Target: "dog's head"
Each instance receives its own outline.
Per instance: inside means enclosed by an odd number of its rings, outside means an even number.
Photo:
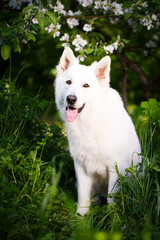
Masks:
[[[72,123],[90,104],[93,100],[98,101],[98,99],[96,99],[99,89],[105,88],[109,87],[109,83],[110,77],[109,78],[110,68],[110,58],[111,57],[107,56],[101,59],[98,63],[94,63],[90,66],[80,65],[74,55],[71,49],[68,46],[64,51],[60,59],[59,65],[57,67],[57,75],[55,83],[56,101],[57,107],[60,112],[62,119]]]

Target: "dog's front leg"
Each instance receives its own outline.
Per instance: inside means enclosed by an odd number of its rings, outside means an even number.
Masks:
[[[78,200],[77,211],[75,211],[83,216],[84,216],[89,209],[90,205],[90,201],[92,188],[92,177],[88,175],[87,174],[83,166],[79,161],[75,160],[77,161],[74,161],[75,166],[75,170],[77,179],[78,189]]]

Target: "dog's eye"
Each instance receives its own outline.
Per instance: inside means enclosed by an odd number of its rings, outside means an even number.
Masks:
[[[82,86],[85,88],[91,87],[89,85],[89,84],[87,84],[87,83]]]
[[[67,80],[66,83],[69,85],[72,83],[71,80]]]

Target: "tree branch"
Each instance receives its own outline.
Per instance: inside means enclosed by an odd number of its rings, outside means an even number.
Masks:
[[[121,62],[121,66],[123,61],[123,64],[135,72],[138,76],[140,82],[142,86],[142,87],[145,97],[147,100],[152,97],[151,91],[150,90],[150,86],[145,75],[145,74],[139,65],[131,60],[123,53],[121,53],[115,52],[115,54],[120,62]]]

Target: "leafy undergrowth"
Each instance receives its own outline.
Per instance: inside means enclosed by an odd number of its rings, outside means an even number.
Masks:
[[[132,116],[138,131],[142,144],[142,151],[143,161],[138,172],[132,166],[126,170],[126,176],[119,175],[117,183],[120,188],[119,192],[114,194],[114,203],[110,204],[103,203],[101,206],[93,206],[88,214],[83,218],[79,217],[75,215],[76,205],[76,192],[74,170],[73,163],[67,149],[67,143],[65,135],[60,128],[53,124],[48,123],[44,121],[40,121],[38,116],[39,112],[47,108],[49,103],[45,101],[40,101],[39,96],[31,97],[23,95],[21,91],[16,89],[14,84],[3,79],[0,85],[0,131],[1,135],[0,142],[0,239],[10,239],[14,240],[25,239],[52,239],[59,240],[63,239],[67,240],[71,239],[84,240],[102,240],[141,239],[145,240],[154,239],[159,239],[160,235],[160,228],[159,224],[160,216],[160,151],[159,147],[160,143],[160,104],[154,99],[141,103],[141,107],[137,108]],[[133,176],[131,181],[127,178],[130,171]]]

